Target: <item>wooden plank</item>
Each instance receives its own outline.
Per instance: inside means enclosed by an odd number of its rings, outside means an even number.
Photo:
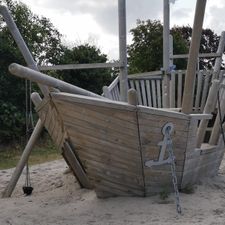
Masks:
[[[105,68],[121,67],[121,63],[117,62],[114,63],[98,63],[80,64],[69,64],[61,65],[43,66],[38,66],[38,67],[40,71],[57,70],[73,70],[88,69]]]
[[[109,92],[109,88],[106,86],[104,86],[103,89],[103,96],[109,99],[113,100],[113,98],[110,90]]]
[[[152,97],[153,107],[157,108],[157,104],[156,95],[157,95],[156,90],[155,80],[152,80],[150,81],[151,85]]]
[[[95,114],[93,117],[88,117],[84,115],[80,115],[75,111],[73,111],[73,115],[70,114],[70,115],[66,113],[62,114],[62,117],[65,123],[74,127],[74,129],[79,126],[89,129],[96,130],[100,133],[104,135],[108,135],[111,131],[113,135],[122,135],[127,138],[133,138],[137,137],[138,133],[135,129],[137,127],[127,122],[122,126],[121,124],[117,124],[119,120],[111,119],[107,121],[102,120],[98,119],[95,118]],[[128,126],[125,125],[128,124]]]
[[[133,174],[130,175],[125,172],[123,173],[113,173],[110,167],[108,171],[107,165],[101,164],[103,165],[99,166],[95,162],[94,165],[90,164],[89,167],[88,171],[88,175],[93,178],[96,177],[106,180],[108,180],[114,183],[121,184],[119,185],[124,185],[125,187],[129,187],[134,189],[139,190],[143,189],[144,185],[143,178],[139,173]],[[101,166],[104,167],[104,169],[101,168]]]
[[[135,112],[115,110],[111,110],[106,108],[93,107],[89,107],[88,105],[83,106],[80,104],[69,104],[61,102],[57,103],[56,104],[57,108],[60,113],[63,117],[69,117],[72,119],[80,118],[82,120],[92,123],[92,119],[96,123],[105,124],[105,126],[115,127],[116,130],[120,130],[121,128],[123,131],[125,126],[129,131],[127,130],[128,133],[133,131],[138,132],[136,131],[137,125],[137,120]]]
[[[137,80],[135,80],[135,88],[137,92],[138,97],[138,101],[140,105],[143,105],[141,94],[139,81]]]
[[[51,93],[51,96],[53,100],[53,102],[56,101],[66,102],[77,103],[85,104],[93,106],[98,106],[107,108],[114,109],[128,110],[135,111],[135,107],[127,103],[123,102],[116,102],[109,99],[100,99],[92,97],[79,95],[66,93]]]
[[[120,93],[118,85],[113,89],[115,90],[116,98],[117,101],[120,101]]]
[[[209,57],[207,58],[221,57],[221,54],[210,52],[212,53],[199,53],[198,57],[201,58],[205,58]],[[184,58],[189,58],[189,54],[180,54],[178,55],[172,55],[171,58],[176,59],[181,58],[179,59]]]
[[[136,149],[138,148],[138,139],[134,137],[133,140],[129,139],[126,135],[125,138],[123,135],[117,134],[111,131],[108,132],[104,134],[105,133],[101,133],[96,129],[86,128],[84,127],[74,126],[69,123],[65,123],[65,126],[69,134],[71,135],[76,132],[79,132],[84,135],[84,140],[86,135],[97,139],[104,140],[111,143],[112,144],[121,145],[129,148]]]
[[[120,155],[121,159],[118,161],[124,161],[129,160],[131,161],[126,163],[126,166],[130,165],[130,167],[134,168],[133,164],[136,163],[140,163],[140,152],[118,145],[113,145],[110,143],[103,140],[102,140],[98,143],[97,144],[97,139],[91,137],[87,137],[84,142],[84,140],[80,134],[76,135],[70,136],[72,145],[76,144],[80,148],[77,150],[78,154],[83,154],[79,152],[83,151],[82,150],[86,152],[90,155],[91,153],[95,158],[99,157],[103,160],[105,160],[99,156],[103,155],[101,154],[108,154],[109,156],[112,155],[106,148],[111,149],[111,150],[115,156],[111,158],[116,160]],[[130,172],[136,173],[137,172],[130,168]],[[120,150],[125,151],[121,153],[120,154]],[[92,154],[92,152],[96,152],[96,154]],[[139,168],[139,166],[135,166],[135,168]]]
[[[116,165],[118,164],[119,167],[127,169],[129,168],[130,171],[137,172],[137,169],[140,170],[142,169],[142,165],[137,163],[139,160],[140,162],[140,157],[138,156],[133,156],[130,154],[125,154],[127,153],[121,154],[119,154],[119,151],[114,151],[113,153],[110,151],[108,151],[100,146],[100,149],[95,146],[92,146],[88,148],[86,147],[81,146],[81,144],[76,144],[78,151],[77,149],[77,154],[82,157],[86,157],[88,158],[96,161],[103,160],[108,163]],[[121,157],[121,155],[123,156],[125,157]]]
[[[160,80],[156,80],[157,94],[157,102],[158,108],[162,108],[162,97],[161,99],[162,94]]]
[[[119,77],[118,75],[108,87],[108,88],[111,93],[111,90],[115,88],[115,86],[118,86],[119,84]]]
[[[136,90],[134,83],[134,80],[131,80],[129,79],[130,88],[132,88]]]
[[[92,186],[85,172],[71,147],[69,143],[65,141],[63,149],[64,147],[63,155],[68,163],[70,167],[74,173],[77,179],[83,188],[84,187],[90,189],[92,188]]]
[[[161,116],[165,116],[172,119],[173,118],[188,120],[190,119],[188,115],[187,114],[183,114],[183,113],[162,108],[158,109],[159,108],[151,108],[143,106],[137,106],[138,110],[139,111],[143,113],[145,113],[149,115],[149,116],[154,115]]]
[[[156,111],[155,113],[154,111],[151,113],[146,113],[146,111],[138,110],[138,119],[139,123],[143,125],[147,122],[147,123],[151,123],[151,126],[155,127],[160,129],[162,127],[168,122],[170,122],[174,124],[176,131],[188,131],[188,128],[191,117],[189,117],[179,118],[179,114],[176,118],[175,116],[173,117],[169,115],[165,115],[167,114],[165,113],[161,115]],[[143,127],[147,127],[149,126],[145,126]],[[140,109],[140,107],[137,108]],[[177,113],[173,114],[176,115],[176,114]]]
[[[209,73],[206,73],[206,75],[204,81],[202,94],[201,103],[201,111],[203,111],[206,101],[207,96],[209,89],[209,81],[210,77]]]
[[[144,77],[152,79],[151,78],[151,77],[155,77],[155,75],[158,79],[159,78],[161,77],[162,79],[162,72],[160,69],[159,71],[145,72],[144,73],[130,74],[128,76],[129,79],[134,78],[132,79],[136,79],[140,77],[142,79]]]
[[[87,170],[87,173],[91,172],[88,170],[96,170],[103,174],[105,173],[111,176],[111,174],[115,174],[113,175],[118,176],[118,180],[121,180],[121,183],[123,183],[121,177],[125,176],[132,177],[135,179],[136,177],[140,178],[142,175],[142,170],[138,170],[138,168],[135,172],[128,170],[130,169],[126,169],[116,166],[115,166],[112,164],[106,164],[108,163],[103,160],[99,162],[85,158],[80,157],[81,162],[83,163],[83,167]],[[137,163],[142,163],[139,161],[137,161]],[[135,183],[133,182],[132,182],[133,184]]]
[[[147,106],[146,90],[145,85],[145,81],[144,80],[140,80],[141,88],[142,97],[143,101],[143,105]]]
[[[146,86],[147,94],[148,106],[152,107],[151,91],[150,85],[150,81],[148,80],[146,80]]]
[[[203,80],[203,76],[202,71],[200,71],[198,72],[197,83],[197,91],[195,101],[195,105],[194,103],[195,110],[193,111],[200,111],[200,101],[202,90],[203,92],[202,86]]]
[[[171,73],[170,88],[170,108],[175,108],[175,92],[176,88],[175,77],[175,72],[173,72]]]

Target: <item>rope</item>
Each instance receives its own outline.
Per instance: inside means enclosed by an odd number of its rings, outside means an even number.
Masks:
[[[34,126],[33,116],[32,111],[32,106],[31,97],[30,99],[32,89],[32,85],[31,81],[25,80],[25,109],[26,121],[25,119],[26,125],[26,135],[25,133],[26,139],[26,144],[33,130]],[[23,188],[24,194],[29,195],[31,194],[33,189],[31,186],[30,174],[29,169],[29,165],[27,160],[26,167],[26,173],[25,184]]]

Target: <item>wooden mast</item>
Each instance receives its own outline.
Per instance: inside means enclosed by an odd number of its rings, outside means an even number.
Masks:
[[[120,76],[120,100],[126,102],[127,102],[128,98],[128,90],[127,71],[127,53],[126,30],[126,0],[118,0],[118,7],[119,27],[119,55],[120,65],[121,63],[119,78]]]
[[[197,0],[193,29],[192,34],[191,44],[189,52],[189,56],[187,68],[187,74],[186,72],[184,91],[183,95],[182,110],[183,113],[190,113],[192,112],[193,102],[193,97],[194,87],[196,72],[196,67],[200,45],[202,30],[203,21],[204,17],[206,4],[206,0]]]

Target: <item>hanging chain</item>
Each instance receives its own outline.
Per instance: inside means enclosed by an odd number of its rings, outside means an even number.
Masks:
[[[171,130],[170,127],[167,127],[166,131],[165,129],[165,134],[167,141],[167,150],[169,154],[171,170],[173,186],[174,188],[176,204],[176,208],[178,213],[181,214],[182,210],[181,209],[179,193],[177,181],[176,171],[175,158],[173,151],[172,139],[170,135]]]

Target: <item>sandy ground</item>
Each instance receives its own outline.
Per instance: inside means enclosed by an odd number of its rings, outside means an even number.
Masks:
[[[60,160],[31,167],[31,177],[34,190],[32,196],[27,197],[22,194],[22,187],[26,176],[22,176],[12,197],[7,199],[0,199],[0,225],[47,225],[51,224],[58,225],[128,225],[149,224],[153,225],[172,224],[200,224],[208,225],[225,224],[225,162],[223,162],[220,170],[218,176],[204,181],[199,185],[196,186],[194,194],[187,194],[181,193],[180,197],[183,213],[179,216],[176,212],[173,193],[164,201],[157,196],[145,198],[134,198],[120,197],[105,199],[98,199],[93,191],[82,189],[81,190],[76,180],[72,174],[64,174],[65,169],[67,168],[66,164],[63,160]],[[2,191],[10,178],[13,169],[0,171],[0,191]]]

